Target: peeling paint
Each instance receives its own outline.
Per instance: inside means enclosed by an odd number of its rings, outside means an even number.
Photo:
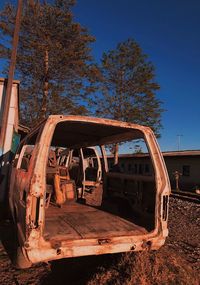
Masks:
[[[11,209],[16,209],[15,214],[21,229],[18,233],[21,246],[26,253],[30,261],[34,263],[69,257],[131,251],[158,249],[163,244],[168,233],[167,224],[167,220],[162,220],[162,196],[170,194],[170,187],[166,169],[164,162],[153,132],[149,128],[133,124],[98,118],[75,116],[57,116],[52,116],[28,134],[22,145],[26,143],[30,139],[32,145],[35,144],[30,155],[30,163],[28,168],[24,170],[20,169],[20,158],[22,162],[22,152],[15,155],[18,160],[17,166],[13,167],[10,184],[11,202]],[[99,229],[95,237],[95,226],[98,223],[103,223],[103,219],[95,221],[95,225],[85,226],[82,223],[78,224],[73,212],[81,210],[79,217],[85,217],[89,220],[100,212],[99,208],[102,202],[102,196],[98,203],[98,207],[94,208],[88,208],[86,197],[84,193],[86,187],[99,195],[103,195],[101,191],[105,194],[108,181],[113,181],[121,177],[121,182],[123,186],[128,181],[137,181],[136,185],[141,185],[141,183],[152,183],[151,178],[131,177],[125,174],[108,173],[107,162],[103,149],[102,154],[105,161],[98,171],[104,171],[103,175],[98,176],[101,180],[103,176],[106,181],[87,181],[85,180],[76,182],[67,175],[63,176],[51,168],[50,180],[54,181],[55,173],[59,174],[58,187],[62,182],[71,186],[60,188],[66,191],[71,191],[64,202],[59,204],[52,196],[55,195],[56,188],[53,182],[47,184],[47,176],[48,158],[51,141],[56,127],[60,122],[69,131],[69,135],[61,132],[60,137],[57,138],[57,142],[61,142],[63,137],[65,138],[64,143],[68,143],[67,147],[71,149],[80,149],[80,156],[83,165],[83,156],[82,149],[96,145],[102,145],[107,143],[111,143],[120,139],[128,140],[134,135],[143,134],[146,139],[149,148],[155,171],[155,189],[156,193],[155,197],[154,230],[148,231],[138,225],[134,225],[134,231],[127,230],[118,235],[117,232],[112,234],[112,227],[107,231],[109,224],[108,219],[114,219],[111,214],[104,215],[107,222],[105,223],[106,232],[104,236]],[[131,227],[131,223],[120,216],[118,221],[125,229]],[[89,131],[91,127],[93,131],[98,126],[98,138]],[[68,223],[68,232],[64,233],[62,223]],[[46,230],[46,223],[52,219],[52,224],[49,222],[50,235]],[[120,195],[127,199],[127,192],[121,189]],[[38,133],[38,137],[35,142],[31,141],[31,136]],[[142,204],[142,197],[137,196],[138,203]],[[80,197],[72,194],[72,190],[75,193],[79,192]],[[46,204],[47,200],[51,202],[50,206]],[[165,210],[168,211],[168,205],[165,205]],[[86,133],[84,134],[83,126],[85,126]],[[98,164],[102,160],[98,157]],[[78,202],[80,207],[75,208]],[[111,128],[113,133],[109,135]],[[64,211],[66,211],[66,216],[64,217]],[[135,194],[140,195],[136,190]],[[77,137],[80,141],[75,141]],[[78,190],[82,187],[82,192]],[[69,209],[73,209],[68,214]],[[101,213],[105,210],[101,208]],[[52,213],[49,208],[51,206]],[[99,228],[103,229],[103,225]]]

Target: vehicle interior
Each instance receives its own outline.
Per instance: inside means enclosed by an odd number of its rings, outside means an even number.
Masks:
[[[145,144],[144,134],[137,129],[126,128],[118,126],[99,124],[88,122],[64,121],[57,124],[52,139],[46,166],[46,192],[45,223],[43,235],[46,240],[71,240],[87,238],[110,238],[115,236],[136,235],[141,235],[152,231],[155,227],[155,211],[156,191],[155,174],[150,154],[147,153],[148,145],[144,149],[136,147],[132,152],[128,161],[119,151],[119,159],[117,164],[114,164],[114,160],[111,149],[114,145],[126,142],[138,146],[141,140],[143,145]]]

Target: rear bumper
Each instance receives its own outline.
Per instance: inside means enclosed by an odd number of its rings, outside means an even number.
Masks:
[[[110,239],[95,239],[68,241],[58,242],[60,241],[50,242],[42,241],[37,248],[30,247],[26,249],[27,256],[32,263],[43,262],[65,258],[85,256],[94,255],[108,254],[126,252],[134,251],[153,250],[157,250],[163,245],[165,241],[165,237],[160,235],[152,237],[146,236],[128,237],[118,237]]]

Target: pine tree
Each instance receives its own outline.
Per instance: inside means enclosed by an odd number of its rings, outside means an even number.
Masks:
[[[79,114],[87,112],[83,102],[86,94],[93,90],[92,84],[94,83],[96,74],[98,70],[92,63],[90,44],[94,41],[93,36],[89,35],[88,31],[79,24],[74,22],[71,9],[74,4],[74,0],[57,0],[49,2],[29,1],[24,7],[22,16],[16,70],[16,73],[21,81],[21,87],[20,91],[21,97],[21,115],[22,121],[32,124],[47,116],[49,114],[62,113],[66,114],[68,113]],[[15,13],[16,8],[8,4],[0,14],[0,31],[4,41],[1,41],[0,48],[0,58],[9,58],[10,52],[9,43],[5,42],[11,38],[13,33]]]
[[[150,127],[153,129],[157,136],[159,136],[159,131],[161,127],[161,114],[163,110],[161,107],[161,101],[156,98],[156,91],[159,90],[159,86],[155,81],[155,77],[154,66],[148,59],[147,55],[145,55],[139,45],[133,39],[129,39],[126,41],[118,44],[116,49],[108,51],[109,52],[103,54],[100,67],[101,75],[101,80],[99,83],[99,89],[101,92],[91,99],[92,106],[95,108],[96,115],[113,119],[145,125]],[[118,144],[114,146],[115,159],[115,163],[117,163],[118,149]]]

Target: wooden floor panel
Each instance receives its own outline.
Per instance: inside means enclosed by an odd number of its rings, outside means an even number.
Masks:
[[[116,236],[131,235],[138,235],[143,234],[147,232],[145,229],[117,216],[111,214],[89,206],[76,203],[70,203],[72,204],[67,204],[60,208],[50,205],[46,212],[45,226],[44,237],[48,239],[61,238],[67,240],[77,239],[84,238],[107,238]]]

